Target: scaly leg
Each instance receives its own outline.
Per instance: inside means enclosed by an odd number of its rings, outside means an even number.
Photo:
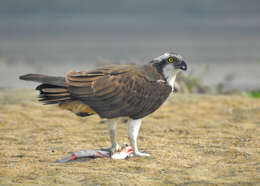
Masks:
[[[118,144],[116,140],[116,132],[117,120],[113,119],[108,119],[106,123],[107,123],[107,128],[110,138],[112,145],[111,147],[107,148],[102,148],[102,150],[107,150],[111,152],[112,152],[120,150],[120,146]]]
[[[127,129],[128,133],[128,137],[131,145],[134,149],[134,155],[137,156],[150,156],[149,154],[145,153],[143,153],[139,152],[137,145],[137,138],[139,131],[142,121],[142,119],[139,119],[135,120],[129,119]]]

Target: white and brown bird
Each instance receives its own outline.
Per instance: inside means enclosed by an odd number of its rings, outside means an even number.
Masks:
[[[108,118],[107,126],[112,145],[108,150],[118,150],[119,146],[116,140],[116,126],[119,118],[128,118],[127,131],[129,140],[131,145],[134,149],[134,155],[141,156],[149,156],[149,154],[139,152],[137,145],[137,137],[143,118],[157,110],[166,100],[174,88],[174,84],[177,74],[182,70],[186,70],[187,66],[181,56],[175,53],[166,53],[154,59],[149,64],[143,65],[121,65],[99,68],[89,71],[74,71],[70,72],[64,77],[57,77],[38,74],[29,74],[20,76],[20,80],[33,81],[41,83],[36,89],[40,91],[39,100],[46,104],[58,104],[61,108],[69,110],[82,117],[97,114],[102,118]]]

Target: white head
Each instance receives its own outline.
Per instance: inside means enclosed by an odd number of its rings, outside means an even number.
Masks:
[[[182,70],[186,71],[187,69],[187,65],[185,61],[183,59],[181,55],[174,53],[166,53],[154,59],[152,62],[157,67],[159,72],[163,75],[166,80],[171,87],[174,88],[174,84],[176,77],[177,74]]]

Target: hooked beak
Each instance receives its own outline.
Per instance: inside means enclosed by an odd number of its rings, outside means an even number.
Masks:
[[[187,69],[187,65],[185,61],[181,61],[180,63],[175,66],[175,68],[180,69],[184,71],[188,70]]]

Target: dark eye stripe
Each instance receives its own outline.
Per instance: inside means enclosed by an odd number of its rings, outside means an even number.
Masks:
[[[173,57],[174,61],[178,61],[180,60],[176,57]]]

